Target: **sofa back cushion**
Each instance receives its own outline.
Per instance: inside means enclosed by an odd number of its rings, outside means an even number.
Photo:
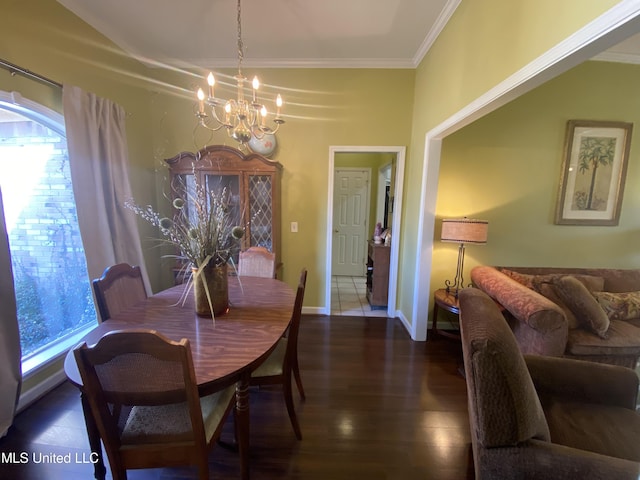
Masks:
[[[496,268],[501,269],[505,268],[512,271],[525,274],[536,275],[556,274],[573,275],[578,274],[595,276],[604,278],[604,282],[603,291],[616,292],[621,292],[640,291],[640,269],[593,268],[563,267],[523,267],[505,266]]]
[[[526,286],[541,293],[542,288],[551,284],[561,277],[567,275],[566,273],[528,274],[514,271],[502,267],[501,272]],[[582,283],[591,292],[600,291],[604,290],[605,280],[603,276],[591,275],[579,273],[571,274]]]

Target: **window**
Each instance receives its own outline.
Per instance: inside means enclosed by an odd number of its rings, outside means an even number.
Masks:
[[[4,101],[0,96],[0,185],[3,195],[4,211],[11,253],[17,304],[24,374],[66,349],[83,328],[96,323],[96,316],[78,224],[70,174],[64,126],[59,115],[31,102],[20,99],[19,105]],[[13,102],[17,94],[11,94]]]

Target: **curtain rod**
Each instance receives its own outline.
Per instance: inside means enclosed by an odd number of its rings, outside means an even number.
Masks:
[[[55,87],[62,88],[62,84],[41,75],[35,73],[31,71],[18,66],[10,62],[0,59],[0,67],[10,71],[12,75],[20,74],[39,81]]]

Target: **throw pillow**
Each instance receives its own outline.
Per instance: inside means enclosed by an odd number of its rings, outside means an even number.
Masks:
[[[634,292],[615,293],[611,292],[595,292],[594,295],[597,301],[605,312],[610,320],[628,320],[640,318],[640,292]]]
[[[607,332],[610,322],[609,318],[595,298],[589,291],[585,285],[576,278],[572,276],[564,276],[554,280],[555,289],[557,294],[577,318],[580,324],[593,332],[602,338],[607,338]]]
[[[536,291],[545,297],[553,302],[562,309],[565,316],[567,320],[569,329],[574,329],[579,327],[580,325],[576,317],[571,310],[562,300],[556,292],[555,286],[551,283],[541,283],[536,289]]]

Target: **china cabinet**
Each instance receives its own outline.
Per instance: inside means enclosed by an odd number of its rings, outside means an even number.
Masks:
[[[230,206],[235,224],[245,227],[245,234],[241,241],[241,249],[245,250],[252,246],[261,246],[276,254],[276,265],[280,266],[280,177],[282,165],[255,153],[246,153],[231,147],[218,145],[206,147],[195,153],[183,152],[165,161],[169,168],[172,194],[184,196],[184,190],[194,189],[196,185],[202,186],[219,194],[226,187],[230,200]]]

